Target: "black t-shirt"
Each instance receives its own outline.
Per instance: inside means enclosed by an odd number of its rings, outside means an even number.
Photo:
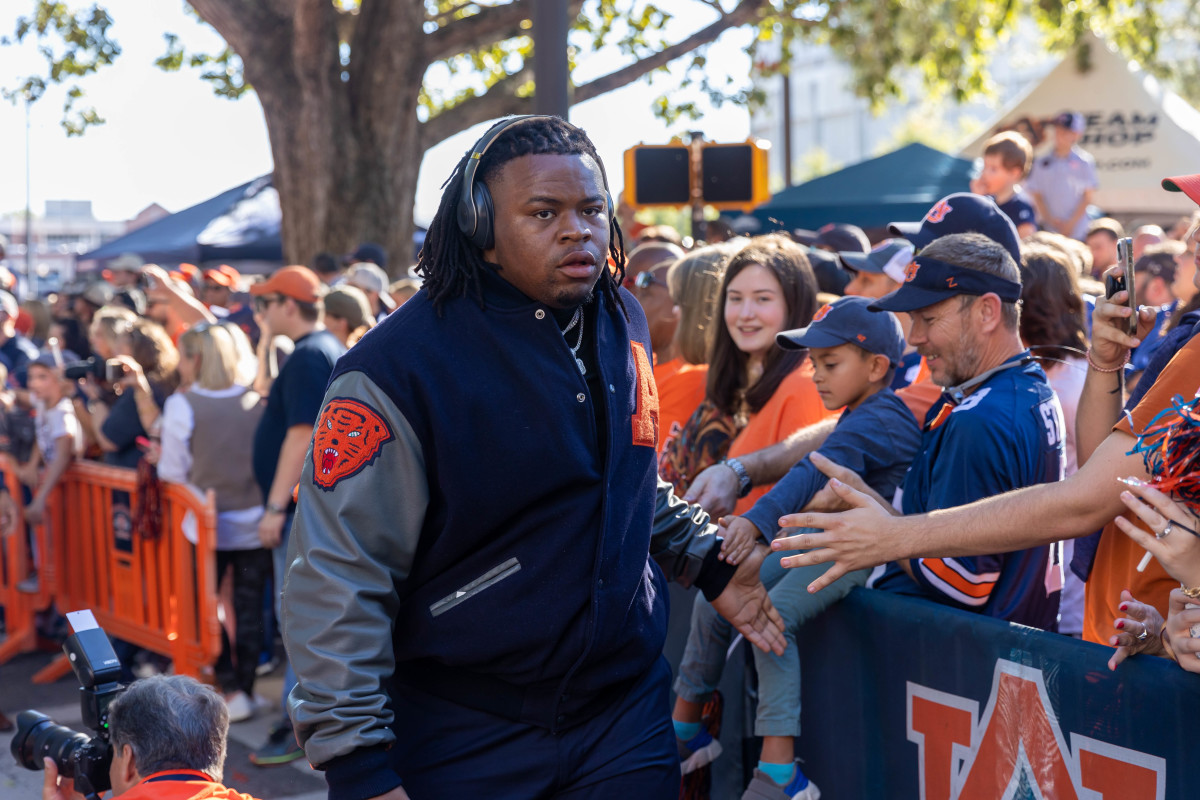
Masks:
[[[142,455],[136,441],[140,437],[147,437],[148,434],[142,425],[138,414],[134,390],[127,389],[115,399],[105,420],[100,429],[101,434],[119,449],[115,451],[105,453],[103,459],[104,463],[121,467],[136,468]],[[161,388],[151,386],[157,406],[161,409],[166,400]]]
[[[281,369],[270,391],[266,407],[255,433],[253,452],[254,474],[264,497],[268,495],[276,473],[280,452],[289,428],[296,425],[314,426],[320,413],[325,391],[335,363],[346,350],[339,340],[326,330],[319,330],[305,336],[295,342],[295,348]]]
[[[1018,192],[1006,201],[998,205],[1000,210],[1013,222],[1014,226],[1019,227],[1024,224],[1031,224],[1036,225],[1036,214],[1034,206],[1023,194]]]

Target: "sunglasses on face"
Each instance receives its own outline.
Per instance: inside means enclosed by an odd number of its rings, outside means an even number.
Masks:
[[[644,290],[656,285],[666,288],[666,284],[658,279],[650,272],[642,272],[637,275],[632,284],[638,289]]]
[[[255,298],[255,309],[261,312],[266,310],[272,304],[276,302],[280,302],[284,299],[280,296],[276,295],[277,296],[260,296]]]

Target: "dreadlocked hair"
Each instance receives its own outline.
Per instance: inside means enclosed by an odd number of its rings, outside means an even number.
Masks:
[[[483,305],[482,272],[487,268],[482,253],[457,226],[457,208],[463,193],[463,173],[474,149],[474,145],[460,160],[445,183],[438,210],[428,229],[415,271],[424,278],[423,287],[439,315],[446,301],[471,293]],[[600,167],[606,190],[608,185],[604,166],[593,144],[584,131],[557,117],[542,117],[520,122],[503,131],[482,156],[474,180],[486,184],[506,162],[525,155],[587,155]],[[618,291],[625,277],[626,257],[621,229],[614,213],[609,220],[609,253],[615,269],[603,269],[597,284],[598,290],[608,296],[624,313],[625,307]]]

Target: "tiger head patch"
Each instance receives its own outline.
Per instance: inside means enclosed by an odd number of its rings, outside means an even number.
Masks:
[[[315,431],[312,451],[314,483],[323,490],[332,491],[339,482],[358,473],[374,462],[384,444],[394,438],[393,432],[385,419],[374,409],[358,400],[337,396],[329,401],[319,417]]]

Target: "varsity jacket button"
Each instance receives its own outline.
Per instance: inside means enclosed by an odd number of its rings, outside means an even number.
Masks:
[[[586,397],[584,393],[581,393],[577,394],[576,398],[579,403],[583,403],[586,401]]]
[[[610,383],[608,387],[610,391],[610,393],[615,393],[615,386],[611,384]]]
[[[536,319],[541,320],[545,318],[545,311],[542,309],[537,309],[535,312]]]

